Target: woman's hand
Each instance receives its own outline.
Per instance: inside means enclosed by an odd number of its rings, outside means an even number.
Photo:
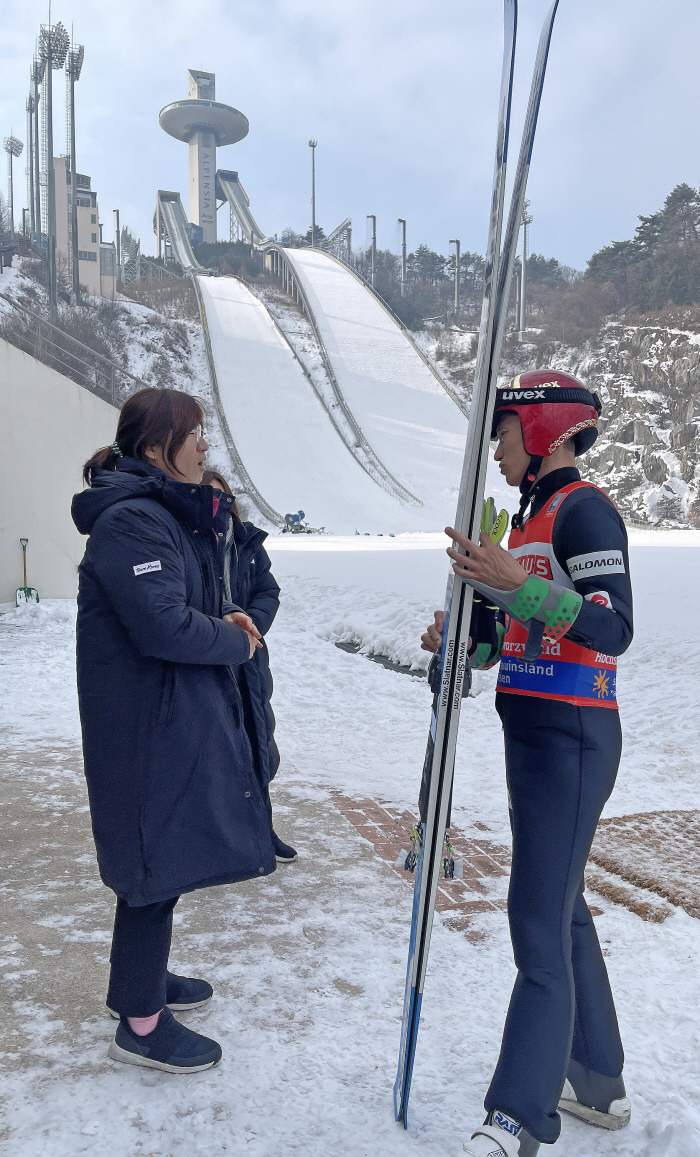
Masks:
[[[460,534],[454,528],[448,527],[445,532],[451,540],[455,541],[468,552],[468,558],[451,548],[446,552],[453,561],[453,570],[455,574],[468,580],[473,579],[498,590],[511,591],[521,586],[528,579],[528,574],[524,569],[509,553],[493,543],[487,534],[480,533],[480,546]]]
[[[434,613],[434,623],[429,625],[426,632],[421,637],[421,648],[432,653],[438,652],[442,645],[442,632],[444,620],[444,612],[437,609]]]
[[[421,637],[421,649],[434,653],[438,652],[441,648],[442,644],[442,634],[445,616],[444,612],[437,609],[434,613],[434,623],[429,626],[426,631]],[[468,648],[471,649],[472,643],[471,637],[469,637],[468,644]]]
[[[224,621],[230,622],[238,626],[248,634],[249,645],[249,660],[253,655],[256,649],[262,646],[261,635],[250,616],[241,611],[237,611],[223,616]]]

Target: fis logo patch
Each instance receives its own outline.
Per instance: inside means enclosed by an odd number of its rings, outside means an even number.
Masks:
[[[583,578],[600,574],[625,574],[624,559],[621,550],[607,550],[574,556],[565,561],[571,578],[575,581]]]
[[[514,1136],[517,1136],[521,1128],[520,1124],[505,1114],[499,1111],[494,1111],[492,1119],[494,1125]]]
[[[150,572],[161,571],[162,569],[160,560],[156,560],[132,566],[135,575],[139,575]]]

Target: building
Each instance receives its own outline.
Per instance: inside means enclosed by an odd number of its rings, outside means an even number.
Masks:
[[[116,300],[116,255],[114,242],[102,242],[96,191],[91,191],[91,177],[76,173],[79,256],[79,281],[87,294]],[[70,284],[72,279],[71,216],[71,175],[68,157],[54,157],[56,211],[56,232],[57,266],[59,281]]]

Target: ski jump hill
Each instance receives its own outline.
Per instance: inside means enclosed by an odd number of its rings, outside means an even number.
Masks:
[[[453,519],[468,424],[459,400],[377,296],[346,264],[319,248],[291,249],[266,239],[254,220],[236,172],[218,171],[217,194],[229,202],[245,238],[263,253],[267,270],[277,276],[310,323],[323,373],[311,372],[260,298],[237,277],[213,276],[199,266],[190,244],[187,219],[178,194],[159,190],[155,214],[176,258],[192,278],[200,307],[212,388],[238,494],[246,497],[252,516],[282,530],[286,513],[304,510],[308,524],[335,534],[391,534],[439,530]]]

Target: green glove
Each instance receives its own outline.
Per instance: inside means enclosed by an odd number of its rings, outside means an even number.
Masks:
[[[508,527],[509,519],[508,512],[504,509],[496,516],[496,503],[491,497],[484,501],[482,513],[481,526],[481,531],[489,536],[495,545],[499,545],[503,538]]]

